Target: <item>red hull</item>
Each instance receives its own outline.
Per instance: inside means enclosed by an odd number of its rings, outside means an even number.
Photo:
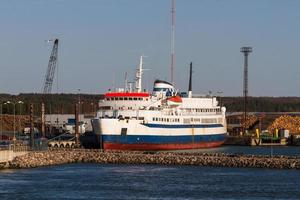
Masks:
[[[216,142],[209,142],[182,144],[132,144],[104,143],[104,149],[107,150],[140,150],[144,151],[161,150],[177,150],[192,149],[205,148],[209,148],[221,146],[224,142],[225,141],[218,141]]]

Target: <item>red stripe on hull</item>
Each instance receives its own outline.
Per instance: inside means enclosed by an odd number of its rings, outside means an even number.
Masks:
[[[209,148],[221,146],[224,142],[225,141],[219,141],[217,142],[209,142],[181,144],[130,144],[110,143],[104,143],[103,146],[105,150],[139,150],[143,151],[164,150],[179,150],[190,149]]]

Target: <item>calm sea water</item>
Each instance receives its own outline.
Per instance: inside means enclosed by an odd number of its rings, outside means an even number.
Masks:
[[[181,166],[137,165],[111,165],[89,164],[72,164],[68,165],[21,170],[8,170],[0,172],[0,199],[68,199],[166,199],[170,200],[183,199],[251,199],[255,200],[264,199],[300,199],[300,172],[295,170],[279,170],[228,168]]]
[[[187,166],[138,165],[69,164],[71,165],[63,165],[31,169],[13,170],[4,170],[0,171],[0,200],[11,199],[28,199],[32,200],[39,199],[166,199],[170,200],[183,199],[251,199],[255,200],[268,199],[300,199],[300,170],[285,170],[263,169],[209,167]],[[254,148],[234,147],[230,148],[226,147],[215,149],[209,151],[226,152],[251,153],[252,150],[257,154],[265,152],[269,153],[268,148]],[[275,152],[283,151],[293,155],[298,155],[300,148],[276,148]]]

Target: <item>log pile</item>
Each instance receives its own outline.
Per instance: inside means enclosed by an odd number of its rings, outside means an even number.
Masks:
[[[246,119],[246,122],[242,122],[242,126],[243,128],[245,123],[246,124],[245,128],[248,129],[250,128],[248,127],[251,127],[258,119],[258,117],[254,115],[248,115]]]
[[[292,116],[284,115],[275,119],[272,124],[268,127],[268,130],[271,132],[276,129],[286,129],[290,131],[290,133],[300,134],[300,116]]]
[[[1,116],[0,119],[0,126],[3,125],[2,130],[5,131],[13,131],[14,129],[14,115],[10,115],[4,114],[6,115],[2,115],[3,123],[1,123]],[[24,130],[25,127],[28,126],[29,122],[29,116],[27,115],[15,115],[15,131]]]

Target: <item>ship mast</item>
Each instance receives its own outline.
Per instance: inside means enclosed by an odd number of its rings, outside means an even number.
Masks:
[[[189,78],[189,82],[188,95],[189,98],[192,98],[192,72],[193,74],[192,67],[192,61],[190,64]]]
[[[143,64],[143,56],[140,56],[140,61],[139,66],[136,72],[135,87],[136,92],[141,92],[142,90],[142,80]]]
[[[174,73],[175,57],[175,0],[172,0],[171,17],[171,82],[174,86]]]

